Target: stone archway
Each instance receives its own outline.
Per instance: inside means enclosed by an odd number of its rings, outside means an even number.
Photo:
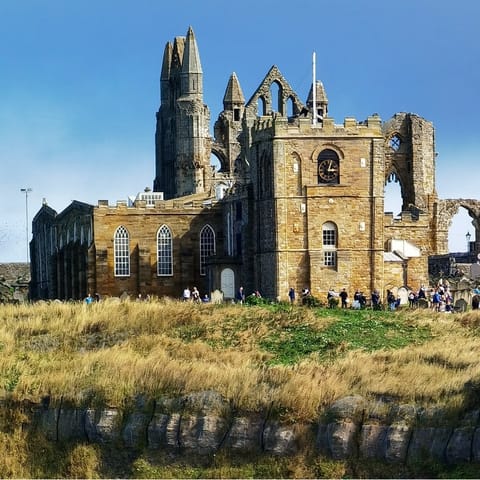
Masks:
[[[454,216],[458,213],[461,207],[465,208],[472,219],[472,223],[475,229],[475,251],[478,253],[480,244],[479,238],[480,234],[480,200],[468,199],[447,199],[443,200],[439,200],[438,205],[436,219],[436,238],[437,254],[445,254],[449,253],[448,244],[448,232]]]

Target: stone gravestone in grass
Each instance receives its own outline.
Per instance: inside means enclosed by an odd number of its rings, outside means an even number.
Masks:
[[[423,298],[419,298],[417,304],[418,304],[418,308],[428,308],[429,306],[429,304],[427,300]]]
[[[211,295],[211,299],[212,303],[223,303],[224,298],[223,294],[220,290],[216,289],[218,290],[214,290]]]
[[[464,299],[459,299],[455,301],[455,306],[454,304],[455,310],[455,311],[460,312],[465,312],[467,309],[468,304],[467,303]]]

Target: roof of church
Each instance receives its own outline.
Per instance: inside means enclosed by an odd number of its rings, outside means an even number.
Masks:
[[[230,77],[227,86],[223,100],[224,108],[227,109],[226,104],[245,104],[245,99],[241,87],[235,72],[233,72]]]
[[[325,90],[323,83],[319,80],[317,80],[316,83],[316,102],[324,102],[324,103],[328,102],[327,96]],[[307,105],[311,105],[313,102],[313,85],[310,89],[307,101]]]
[[[203,73],[202,70],[199,53],[194,33],[192,27],[189,27],[186,38],[185,44],[185,48],[183,56],[182,73]]]

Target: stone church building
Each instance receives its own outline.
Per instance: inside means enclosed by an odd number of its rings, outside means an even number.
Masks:
[[[417,289],[420,284],[428,282],[428,256],[448,253],[448,228],[459,207],[464,205],[475,219],[480,213],[477,203],[465,205],[463,200],[439,200],[435,187],[435,144],[433,123],[413,113],[399,113],[384,122],[376,113],[361,121],[349,116],[340,123],[335,123],[323,84],[316,80],[304,103],[275,65],[271,68],[247,102],[235,72],[229,78],[223,99],[223,108],[210,134],[210,112],[203,99],[203,73],[196,39],[190,27],[186,35],[166,44],[160,78],[160,106],[156,116],[155,152],[156,172],[152,190],[147,189],[132,200],[111,204],[101,199],[96,206],[74,201],[59,214],[45,203],[33,219],[31,250],[32,298],[82,299],[89,292],[105,296],[146,295],[179,297],[186,286],[196,286],[202,294],[218,289],[231,299],[242,285],[247,294],[258,289],[264,297],[286,299],[290,286],[299,291],[307,286],[314,295],[324,299],[328,288],[382,292],[404,286]],[[401,186],[403,205],[401,215],[383,212],[385,184],[396,180]]]

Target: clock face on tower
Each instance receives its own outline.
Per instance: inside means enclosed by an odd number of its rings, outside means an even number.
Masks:
[[[339,164],[338,160],[334,159],[327,159],[319,160],[318,167],[318,175],[320,183],[338,183],[339,177]]]

